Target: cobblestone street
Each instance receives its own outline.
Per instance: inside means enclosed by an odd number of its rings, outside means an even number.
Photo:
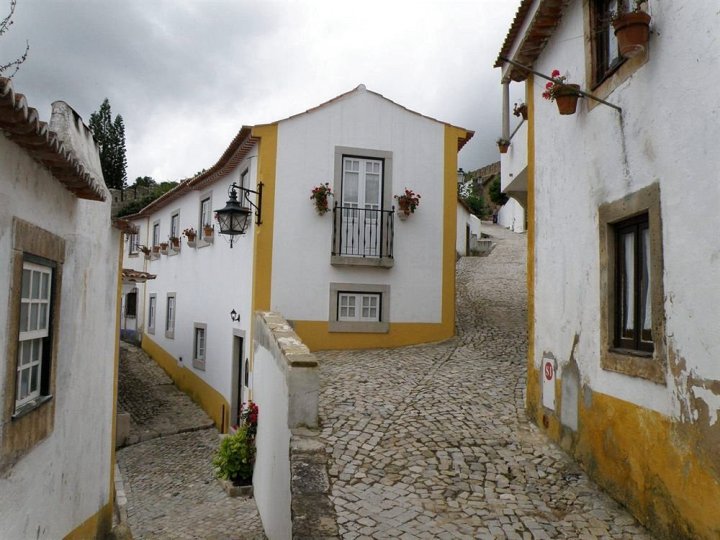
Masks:
[[[124,485],[128,523],[135,539],[247,539],[264,538],[263,530],[254,499],[228,497],[216,479],[210,462],[219,442],[218,433],[205,413],[173,385],[171,379],[139,349],[122,343],[119,382],[119,406],[132,416],[130,442],[138,443],[118,450],[117,459]]]
[[[458,264],[458,337],[440,344],[385,350],[318,353],[321,364],[321,421],[331,456],[332,494],[343,538],[486,538],[543,539],[565,538],[650,539],[648,533],[621,507],[590,482],[582,471],[528,422],[523,409],[526,351],[525,235],[513,234],[497,226],[483,225],[498,245],[487,258],[462,258]]]

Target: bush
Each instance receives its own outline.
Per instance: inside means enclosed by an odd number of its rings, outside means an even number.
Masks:
[[[212,463],[216,470],[216,475],[221,479],[233,481],[243,480],[247,481],[252,478],[255,458],[255,452],[254,439],[248,434],[249,425],[241,425],[236,432],[222,439],[221,443]]]

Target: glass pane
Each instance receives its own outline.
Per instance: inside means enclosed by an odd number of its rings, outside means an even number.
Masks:
[[[631,333],[634,329],[633,319],[634,307],[635,274],[634,261],[634,245],[635,239],[634,234],[628,233],[621,236],[622,247],[623,251],[623,261],[620,262],[623,266],[623,289],[622,293],[623,303],[623,315],[622,320],[623,330],[629,330]]]
[[[29,393],[29,381],[30,369],[23,369],[21,373],[21,378],[19,395],[20,399],[26,398]]]
[[[39,365],[34,365],[31,369],[31,374],[30,393],[38,392],[39,382]]]
[[[24,302],[20,305],[20,332],[24,332],[28,331],[29,327],[29,304]]]
[[[380,179],[379,175],[367,175],[365,185],[365,203],[366,207],[379,208],[380,204]]]
[[[39,304],[39,325],[38,329],[47,330],[48,326],[47,322],[48,314],[48,304],[44,303]]]
[[[340,318],[347,318],[348,314],[348,310],[346,306],[341,306],[340,311]]]
[[[358,204],[358,196],[359,174],[352,172],[346,172],[345,174],[343,186],[343,204],[348,203]]]
[[[42,279],[41,298],[47,300],[49,300],[49,280],[50,276],[49,273],[43,273],[42,275]]]
[[[642,276],[641,299],[640,301],[642,309],[641,317],[643,330],[650,330],[652,325],[651,308],[651,281],[650,258],[650,244],[649,229],[644,229],[641,236],[642,248]]]
[[[20,351],[21,359],[21,365],[25,365],[31,363],[32,341],[27,341],[20,344],[21,348],[21,353]]]
[[[32,275],[32,298],[37,300],[40,296],[40,283],[41,273],[33,270]]]
[[[32,272],[28,269],[24,269],[22,279],[22,295],[21,293],[22,298],[29,298],[30,294],[30,290],[31,276]]]
[[[363,307],[362,312],[362,317],[365,318],[369,318],[370,316],[370,309],[366,307]]]
[[[29,330],[38,330],[38,325],[39,305],[33,302],[30,307],[30,319]]]

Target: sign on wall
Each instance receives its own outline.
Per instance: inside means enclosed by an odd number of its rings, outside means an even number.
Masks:
[[[542,364],[541,368],[542,372],[542,384],[543,406],[551,410],[555,410],[555,360],[550,356],[544,356],[542,360]]]

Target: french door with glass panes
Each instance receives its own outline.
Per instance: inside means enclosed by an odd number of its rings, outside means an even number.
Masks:
[[[342,184],[341,253],[349,255],[381,257],[382,233],[382,222],[381,218],[382,200],[383,162],[380,160],[345,156],[343,160],[343,169]]]

